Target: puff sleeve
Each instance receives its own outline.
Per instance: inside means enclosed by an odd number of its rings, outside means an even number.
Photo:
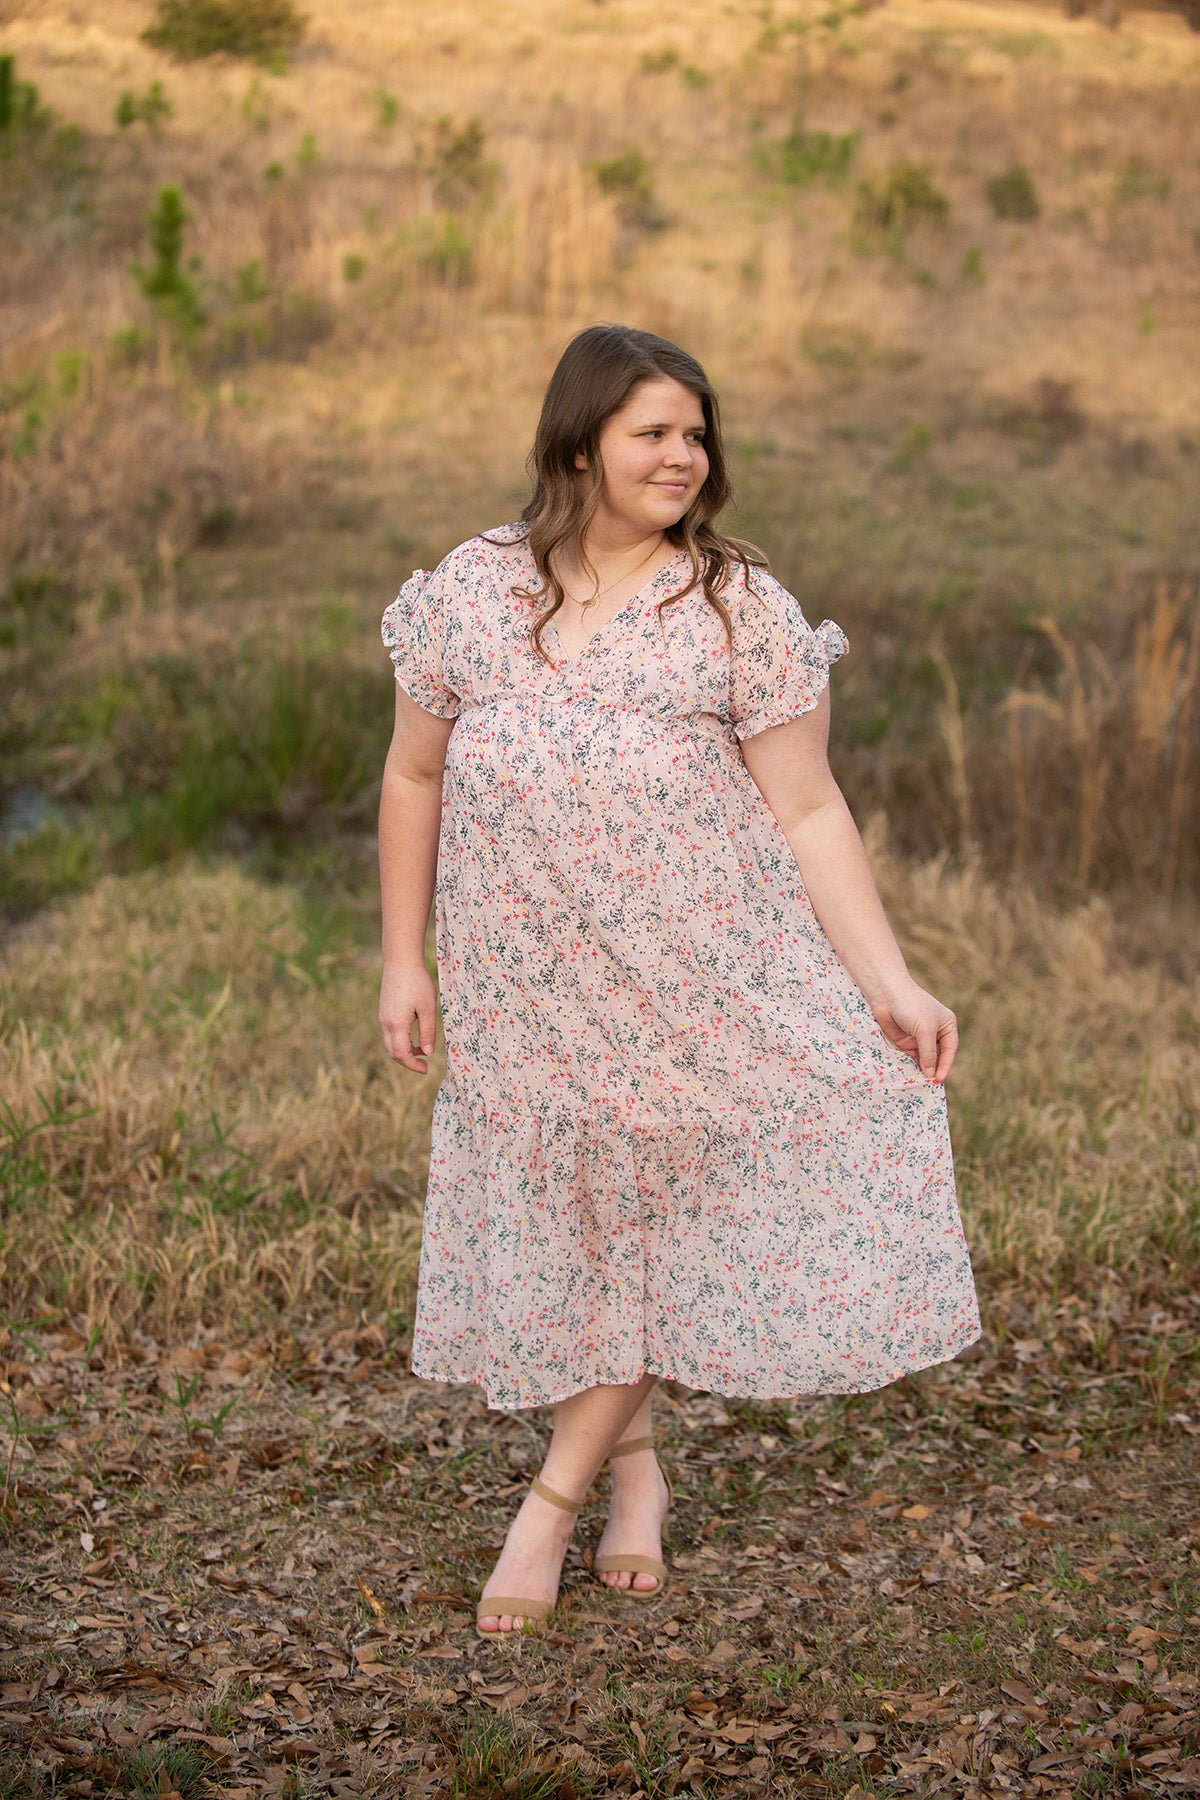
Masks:
[[[447,683],[443,657],[445,637],[445,591],[444,565],[433,571],[415,570],[382,616],[382,637],[393,663],[396,680],[419,706],[441,718],[456,718],[460,709],[459,697]]]
[[[850,649],[845,633],[828,618],[815,628],[808,624],[795,597],[774,577],[757,568],[737,609],[733,612],[728,719],[740,741],[814,709],[828,682],[830,665]]]

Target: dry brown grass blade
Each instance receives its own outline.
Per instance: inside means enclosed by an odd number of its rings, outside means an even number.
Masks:
[[[1195,727],[1200,676],[1200,603],[1190,587],[1170,591],[1160,582],[1150,609],[1134,623],[1134,649],[1127,665],[1117,671],[1094,643],[1076,644],[1052,618],[1040,620],[1040,628],[1055,650],[1060,668],[1054,691],[1033,687],[1013,688],[995,708],[1003,727],[1003,755],[996,760],[967,739],[967,774],[975,816],[987,816],[991,833],[1009,838],[1013,868],[1022,880],[1038,867],[1070,866],[1077,895],[1095,882],[1151,882],[1167,895],[1175,893],[1194,866],[1196,836],[1188,799],[1200,784],[1200,748]]]
[[[957,679],[941,645],[935,645],[929,652],[942,680],[944,696],[939,712],[939,727],[950,765],[952,791],[956,808],[959,846],[969,852],[974,842],[971,796],[967,767],[966,743],[961,702]]]

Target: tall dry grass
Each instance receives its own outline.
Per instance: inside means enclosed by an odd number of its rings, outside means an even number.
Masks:
[[[1195,1128],[1200,1091],[1200,990],[1193,974],[1168,972],[1165,955],[1130,959],[1121,908],[1096,895],[1064,910],[1049,906],[1030,889],[992,882],[971,860],[953,871],[943,857],[918,866],[882,856],[877,835],[872,842],[882,890],[914,968],[956,1007],[963,1030],[963,1049],[951,1080],[951,1123],[973,1254],[983,1269],[1010,1276],[1028,1288],[1093,1283],[1111,1268],[1137,1287],[1193,1282],[1200,1250],[1200,1146]]]
[[[958,849],[983,853],[992,869],[1024,883],[1034,878],[1082,896],[1095,886],[1149,887],[1167,897],[1193,888],[1200,869],[1196,798],[1200,785],[1200,589],[1190,582],[1172,586],[1160,579],[1151,606],[1133,620],[1129,650],[1122,660],[1109,659],[1095,643],[1073,641],[1051,617],[1037,623],[1052,648],[1058,669],[1043,685],[1016,685],[992,708],[990,725],[977,717],[968,728],[954,671],[943,653],[933,649],[943,686],[940,728],[953,813],[951,840]]]
[[[148,599],[173,601],[180,561],[208,536],[254,525],[270,514],[285,477],[278,451],[217,395],[181,397],[154,372],[123,370],[110,348],[102,344],[83,360],[77,387],[41,390],[30,400],[0,404],[0,428],[8,427],[16,448],[0,458],[0,590],[14,580],[46,579],[86,603],[104,597],[108,606],[137,617]]]
[[[62,913],[39,920],[8,950],[1,1003],[5,1219],[0,1235],[0,1282],[6,1308],[23,1316],[45,1304],[67,1305],[108,1333],[139,1326],[179,1333],[202,1318],[247,1327],[278,1311],[292,1317],[357,1303],[404,1312],[414,1277],[421,1173],[417,1146],[432,1097],[429,1085],[400,1084],[376,1040],[370,968],[318,929],[295,893],[254,883],[230,869],[106,880]]]
[[[9,947],[0,992],[0,1088],[4,1094],[6,1216],[0,1241],[0,1304],[20,1316],[58,1305],[110,1337],[138,1328],[178,1335],[203,1322],[236,1333],[279,1317],[389,1310],[399,1323],[413,1299],[423,1180],[422,1152],[441,1059],[422,1081],[396,1071],[376,1042],[374,957],[345,953],[343,937],[317,927],[298,896],[226,868],[116,879],[27,927]],[[977,1269],[1033,1287],[1095,1283],[1109,1269],[1137,1287],[1186,1282],[1200,1269],[1198,1000],[1194,987],[1117,960],[1111,910],[1097,899],[1062,915],[996,888],[976,868],[905,867],[887,856],[878,822],[868,834],[885,895],[915,969],[956,1004],[965,1040],[953,1081],[952,1120],[967,1224]]]

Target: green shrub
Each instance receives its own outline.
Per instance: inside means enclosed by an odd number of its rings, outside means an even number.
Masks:
[[[11,142],[21,130],[49,123],[50,113],[39,103],[38,90],[34,84],[17,79],[15,58],[10,52],[0,56],[0,144]]]
[[[430,159],[434,198],[441,203],[452,208],[489,200],[494,190],[499,172],[498,164],[486,156],[486,136],[479,119],[472,118],[459,128],[449,117],[444,116],[437,121]]]
[[[840,135],[820,130],[811,131],[804,128],[802,121],[798,118],[788,136],[783,139],[779,151],[779,171],[783,181],[797,185],[805,185],[822,177],[831,185],[845,175],[853,159],[859,140],[858,131]]]
[[[193,60],[223,52],[265,63],[277,62],[300,45],[307,22],[291,0],[156,0],[157,22],[142,34],[145,41],[179,61]]]
[[[151,131],[156,131],[162,122],[173,115],[174,109],[163,88],[161,81],[156,79],[149,86],[145,94],[140,96],[129,90],[123,92],[114,111],[115,122],[120,128],[125,129],[139,122],[145,123]]]
[[[968,248],[964,254],[961,266],[962,279],[978,284],[983,284],[987,279],[982,252],[979,247],[973,246]]]
[[[140,288],[162,317],[190,333],[203,324],[204,316],[196,287],[183,265],[183,248],[188,215],[179,188],[167,185],[160,189],[155,209],[147,216],[147,230],[154,261],[147,265],[133,264],[133,272]]]
[[[595,160],[588,165],[595,176],[603,192],[614,195],[634,194],[641,195],[650,193],[647,159],[642,151],[631,147],[609,160]]]
[[[860,184],[853,221],[860,229],[883,236],[895,246],[899,245],[909,230],[922,223],[941,226],[948,218],[950,207],[949,199],[934,183],[926,166],[902,158],[878,181],[864,181]]]
[[[643,152],[635,147],[630,147],[610,159],[593,160],[585,165],[595,177],[602,192],[617,199],[619,215],[623,223],[637,225],[647,229],[657,229],[666,223],[653,191],[649,173],[649,164]]]
[[[452,213],[446,215],[437,234],[422,252],[420,261],[448,287],[468,287],[473,279],[473,246],[458,218]]]
[[[5,168],[0,190],[0,209],[6,225],[16,220],[29,224],[51,224],[59,244],[64,226],[69,231],[90,210],[98,169],[89,159],[87,137],[75,123],[59,123],[51,109],[41,103],[36,85],[18,78],[13,54],[0,54],[0,162]]]
[[[1016,164],[987,182],[987,196],[996,216],[1003,219],[1028,221],[1038,217],[1041,209],[1034,182],[1027,169],[1023,165]]]

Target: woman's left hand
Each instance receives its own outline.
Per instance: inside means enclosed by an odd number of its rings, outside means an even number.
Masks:
[[[912,981],[872,1007],[875,1019],[889,1040],[912,1059],[929,1079],[939,1083],[944,1082],[952,1066],[958,1046],[958,1029],[955,1013]]]

